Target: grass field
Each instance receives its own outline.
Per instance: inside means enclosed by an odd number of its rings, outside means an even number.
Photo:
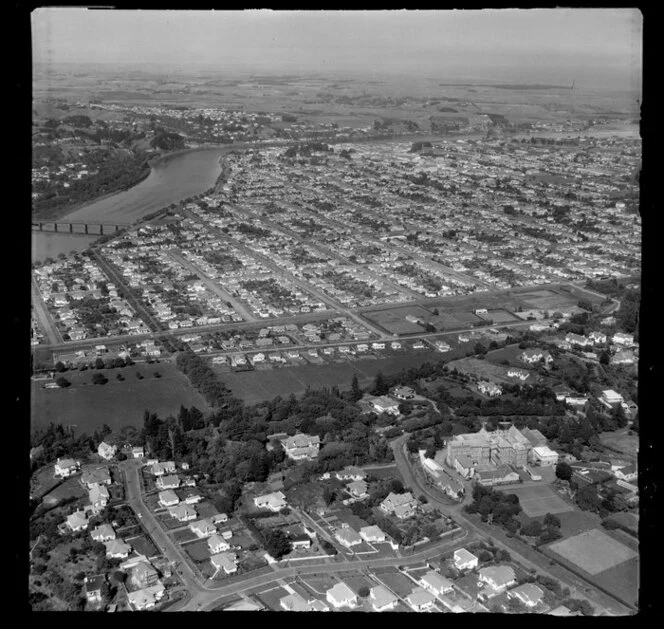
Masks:
[[[549,550],[563,557],[591,575],[595,575],[633,558],[637,556],[636,552],[598,529],[593,529],[550,545]]]
[[[413,306],[365,313],[368,320],[375,322],[393,334],[405,334],[423,332],[423,327],[419,324],[410,322],[404,318],[408,315],[414,316],[424,321],[428,320],[433,317],[428,311],[418,306]]]
[[[199,563],[208,561],[211,555],[211,554],[207,545],[207,540],[203,539],[186,545],[184,548],[187,553],[192,559],[195,562]]]
[[[518,320],[518,318],[506,310],[504,309],[497,309],[495,310],[490,310],[488,313],[487,318],[491,319],[497,326],[499,324],[513,322]]]
[[[545,485],[528,485],[530,486],[509,488],[504,490],[507,493],[517,495],[524,512],[528,517],[533,518],[542,516],[547,513],[556,514],[572,511],[574,507],[568,503],[551,488]]]
[[[206,413],[209,408],[200,394],[194,390],[188,379],[172,365],[164,363],[149,365],[137,365],[119,370],[99,370],[109,379],[105,385],[95,385],[91,383],[94,370],[68,372],[63,375],[73,384],[65,389],[44,389],[40,383],[31,382],[31,427],[46,427],[51,422],[76,426],[79,433],[84,432],[91,433],[106,422],[115,432],[125,425],[142,427],[144,410],[148,409],[163,418],[170,414],[177,414],[181,405],[187,407],[194,406]],[[119,382],[116,378],[117,373],[122,373],[124,380]],[[138,370],[143,376],[142,380],[135,375]],[[161,374],[161,378],[154,378],[156,370]]]
[[[608,432],[602,433],[599,435],[601,444],[619,453],[629,459],[634,459],[637,457],[639,448],[639,438],[637,434],[630,435],[628,429],[624,429],[613,432]]]
[[[459,372],[470,375],[474,375],[482,379],[493,381],[498,383],[503,382],[513,383],[520,382],[518,379],[509,377],[507,374],[509,367],[507,366],[496,364],[492,361],[485,359],[481,360],[476,358],[468,357],[452,361],[448,365],[450,370],[456,368]],[[528,379],[528,383],[532,384],[538,380],[540,376],[532,374]],[[523,371],[529,371],[520,367]]]
[[[350,388],[353,375],[357,375],[360,386],[370,385],[379,371],[386,375],[398,372],[405,368],[415,367],[427,362],[437,362],[442,356],[439,352],[424,350],[387,358],[320,365],[304,365],[266,371],[252,371],[220,374],[220,379],[234,394],[249,404],[272,399],[278,395],[285,397],[291,394],[300,395],[309,387],[314,389],[326,387],[337,386],[342,390]]]

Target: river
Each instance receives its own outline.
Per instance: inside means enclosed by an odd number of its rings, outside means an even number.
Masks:
[[[68,221],[85,221],[109,223],[129,223],[169,205],[205,191],[214,185],[221,170],[218,157],[232,148],[218,147],[200,149],[172,155],[164,158],[153,166],[147,178],[132,188],[106,197],[79,208],[61,219]],[[42,260],[47,257],[54,257],[61,253],[68,253],[85,249],[95,240],[94,236],[77,235],[48,232],[32,232],[32,261]]]

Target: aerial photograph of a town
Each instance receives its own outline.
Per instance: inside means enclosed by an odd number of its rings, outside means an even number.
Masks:
[[[642,265],[640,195],[643,14],[637,9],[515,9],[439,11],[139,11],[39,8],[31,12],[31,207],[29,609],[50,612],[355,612],[628,616],[640,613],[639,496],[639,323]]]

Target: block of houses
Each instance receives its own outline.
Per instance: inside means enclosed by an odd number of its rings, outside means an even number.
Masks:
[[[196,519],[197,514],[194,508],[189,505],[181,503],[177,505],[169,508],[169,514],[174,518],[181,522],[184,522]]]
[[[502,395],[502,390],[499,386],[492,382],[480,381],[477,386],[480,392],[491,397],[494,397]]]
[[[453,591],[453,586],[452,581],[448,579],[439,573],[433,570],[430,570],[421,577],[418,582],[423,588],[436,596],[442,595]]]
[[[326,599],[334,608],[349,607],[351,608],[357,605],[358,598],[351,588],[342,581],[326,591]]]
[[[337,471],[335,474],[336,478],[341,481],[355,481],[364,480],[367,475],[365,471],[358,467],[354,466],[346,466],[343,470]]]
[[[80,480],[90,489],[95,485],[111,485],[111,477],[109,469],[106,467],[99,467],[95,468],[89,468],[84,470]]]
[[[411,517],[415,514],[418,504],[417,502],[410,492],[406,492],[402,494],[396,494],[391,492],[380,504],[380,509],[387,513],[393,513],[398,519],[405,519]]]
[[[180,485],[180,481],[179,477],[175,474],[169,474],[167,475],[159,476],[156,481],[156,485],[158,489],[162,490],[171,489],[177,489]]]
[[[139,459],[143,459],[145,455],[144,450],[142,446],[138,446],[136,447],[132,447],[131,451],[132,457],[132,458]]]
[[[479,582],[484,583],[488,586],[489,590],[487,594],[488,597],[499,594],[516,583],[516,576],[512,567],[503,565],[497,566],[488,566],[479,570]]]
[[[156,585],[132,592],[128,592],[128,600],[133,610],[140,611],[149,609],[157,605],[160,600],[162,600],[165,592],[165,586],[160,582],[156,584]]]
[[[577,345],[585,347],[593,344],[593,341],[588,338],[584,336],[572,333],[568,333],[565,337],[565,341],[571,345]]]
[[[519,380],[524,381],[528,378],[530,374],[520,369],[511,368],[507,370],[507,375],[510,377],[518,378]]]
[[[507,594],[508,598],[512,599],[514,598],[520,600],[525,605],[530,608],[534,607],[542,601],[544,594],[543,590],[533,583],[525,583],[508,591]]]
[[[176,470],[176,464],[172,461],[168,461],[164,462],[158,462],[153,464],[150,469],[153,475],[158,476],[162,476],[166,474],[175,474]]]
[[[120,539],[115,539],[105,542],[106,550],[106,557],[111,558],[124,559],[128,557],[131,550],[131,546]]]
[[[86,598],[89,603],[94,603],[101,602],[102,598],[102,589],[106,581],[106,576],[102,574],[84,578],[84,589]]]
[[[405,599],[408,605],[415,611],[420,612],[425,611],[434,607],[436,599],[434,595],[418,585]]]
[[[479,561],[478,557],[473,554],[465,548],[462,548],[455,551],[453,557],[454,564],[457,569],[463,571],[477,568]]]
[[[237,555],[232,552],[222,552],[211,556],[210,560],[212,565],[216,570],[222,570],[227,574],[232,574],[237,572]]]
[[[303,460],[312,460],[318,456],[320,445],[320,439],[318,435],[311,436],[301,433],[299,433],[291,437],[282,440],[281,443],[284,449],[285,454],[291,459],[296,461]]]
[[[159,492],[159,496],[158,501],[160,505],[167,508],[176,505],[181,501],[175,492],[169,489],[169,490]]]
[[[117,451],[117,446],[109,444],[103,441],[99,445],[97,451],[99,455],[106,460],[111,460],[115,455]]]
[[[94,541],[99,542],[104,542],[112,540],[116,538],[116,534],[113,528],[110,524],[104,523],[94,528],[91,532],[91,536]]]
[[[399,415],[399,403],[392,399],[386,396],[376,396],[378,397],[366,398],[370,404],[375,413],[379,415],[386,413],[394,416]]]
[[[637,480],[638,474],[636,466],[631,464],[615,470],[613,473],[615,477],[619,479],[627,482],[631,482]]]
[[[207,544],[211,554],[217,554],[230,549],[230,544],[221,536],[215,533],[208,539]]]
[[[348,548],[362,543],[362,537],[353,529],[347,525],[341,525],[343,526],[335,531],[335,538],[339,543]]]
[[[217,531],[216,527],[209,518],[205,518],[189,525],[190,530],[196,534],[198,538],[203,538],[208,537],[216,533]]]
[[[387,611],[393,609],[399,603],[397,596],[384,586],[380,585],[371,588],[369,596],[373,610],[378,612]]]
[[[368,497],[368,484],[363,480],[351,481],[347,486],[346,484],[346,489],[352,497],[359,499]]]
[[[557,465],[559,457],[558,453],[547,446],[541,446],[533,447],[531,451],[532,460],[536,465],[545,466]]]
[[[131,584],[138,589],[154,586],[159,582],[159,573],[152,564],[147,561],[138,561],[129,571],[128,578]]]
[[[260,509],[267,509],[273,512],[277,512],[286,507],[287,503],[285,499],[285,495],[280,491],[255,497],[254,502],[255,506]]]
[[[83,511],[77,511],[70,515],[66,519],[66,524],[72,532],[76,532],[87,529],[88,525],[88,519]]]
[[[70,476],[78,471],[80,467],[80,463],[74,459],[68,458],[62,459],[58,458],[54,467],[54,476],[61,478],[66,478]]]

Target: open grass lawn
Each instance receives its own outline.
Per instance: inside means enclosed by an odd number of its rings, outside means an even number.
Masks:
[[[551,487],[544,485],[532,485],[523,487],[511,487],[503,490],[505,493],[517,495],[524,512],[529,517],[534,518],[542,516],[547,513],[558,514],[573,510],[575,508],[566,501]]]
[[[211,555],[207,543],[206,538],[198,541],[187,544],[183,547],[186,553],[191,557],[194,562],[199,563],[208,561]]]
[[[405,598],[410,594],[416,586],[409,578],[397,572],[391,573],[376,573],[378,580],[395,593],[398,597]]]
[[[43,389],[39,383],[31,381],[31,423],[33,427],[46,427],[50,422],[76,426],[78,433],[85,432],[89,434],[106,422],[115,432],[126,425],[142,428],[144,411],[148,409],[162,417],[178,413],[181,404],[187,407],[194,406],[206,413],[209,408],[202,397],[191,385],[188,379],[172,365],[164,362],[151,365],[138,365],[116,370],[99,370],[109,379],[105,385],[92,385],[92,376],[97,370],[67,372],[63,375],[73,384],[65,389]],[[121,382],[115,378],[121,372],[125,379]],[[143,374],[143,380],[137,379],[136,372]],[[155,371],[161,373],[161,378],[154,378]]]
[[[370,385],[379,371],[386,375],[397,373],[404,369],[418,366],[426,362],[437,362],[443,355],[431,350],[420,350],[386,358],[320,365],[305,365],[267,371],[247,371],[220,375],[220,380],[237,396],[249,404],[272,399],[278,395],[286,397],[292,393],[296,395],[303,394],[309,386],[314,389],[337,385],[342,390],[350,388],[353,375],[357,375],[360,386],[364,387]]]
[[[470,358],[470,357],[453,361],[447,364],[451,370],[455,368],[460,372],[469,375],[473,375],[479,378],[499,383],[501,382],[514,383],[516,379],[507,376],[508,367],[493,362],[485,359]],[[532,374],[528,381],[529,385],[536,381],[539,377]]]
[[[61,484],[43,497],[46,502],[59,502],[62,500],[72,497],[80,498],[88,496],[88,492],[82,485],[80,481],[80,476],[75,476],[77,477],[67,479]]]
[[[639,437],[635,434],[630,435],[628,429],[622,429],[614,432],[606,432],[600,434],[600,442],[605,446],[629,459],[634,459],[637,457],[639,448]]]
[[[186,542],[190,542],[194,540],[198,539],[195,533],[188,528],[184,528],[173,533],[173,540],[176,542],[181,544]]]
[[[280,600],[285,597],[290,593],[281,586],[264,587],[265,589],[258,590],[255,594],[256,596],[265,606],[274,611],[283,611],[279,604]]]
[[[576,508],[567,512],[556,514],[561,522],[561,533],[564,538],[577,535],[594,528],[599,528],[601,520],[600,516],[594,513],[587,511],[583,511]]]
[[[518,320],[518,318],[508,311],[504,309],[496,309],[494,310],[490,310],[486,316],[487,318],[492,320],[495,325],[513,322]]]
[[[406,320],[406,316],[411,315],[423,321],[427,321],[433,318],[432,314],[428,311],[418,306],[404,307],[365,313],[366,318],[381,326],[393,334],[405,334],[422,332],[425,329],[421,325]]]
[[[147,536],[143,535],[140,535],[136,537],[124,537],[125,542],[131,545],[136,552],[150,558],[160,554],[155,546]]]

